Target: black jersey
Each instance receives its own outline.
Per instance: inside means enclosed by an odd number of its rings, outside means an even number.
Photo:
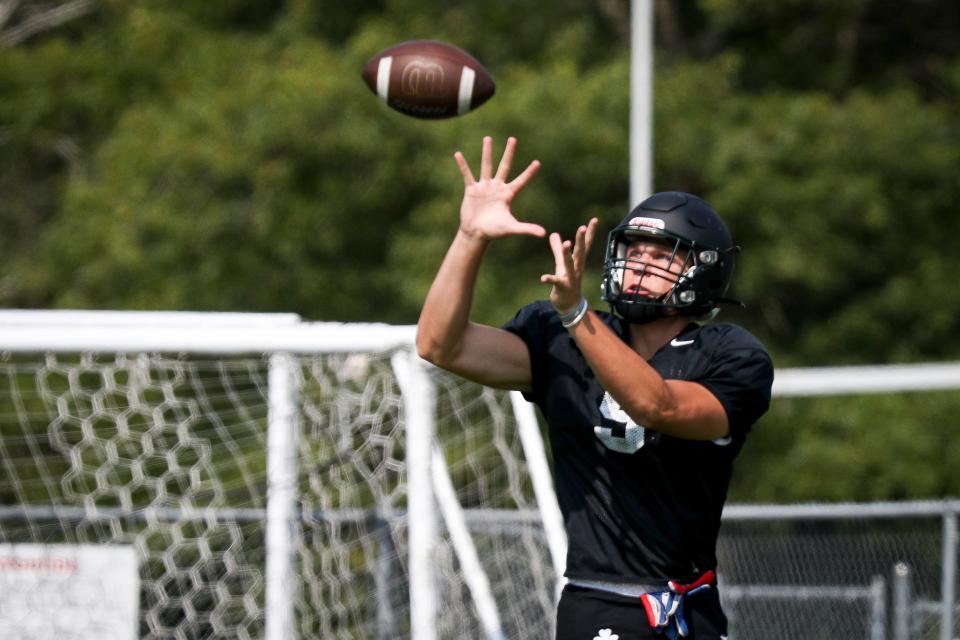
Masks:
[[[769,407],[773,365],[764,347],[747,331],[731,323],[690,324],[648,361],[665,379],[693,380],[711,391],[726,409],[731,435],[719,441],[690,441],[660,434],[633,422],[599,383],[549,302],[542,301],[524,307],[504,328],[522,338],[529,348],[532,374],[532,391],[524,395],[539,407],[548,424],[557,495],[568,535],[567,577],[572,579],[647,582],[674,579],[685,581],[716,567],[715,546],[734,460],[753,424]],[[629,326],[609,314],[601,312],[596,315],[626,342]]]

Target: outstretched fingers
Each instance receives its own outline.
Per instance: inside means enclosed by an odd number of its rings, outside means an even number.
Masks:
[[[516,138],[511,136],[507,140],[503,155],[502,156],[495,177],[495,179],[506,182],[513,159],[517,142]]]
[[[562,285],[566,278],[566,274],[563,268],[562,245],[559,234],[552,232],[549,236],[549,244],[555,260],[555,268],[553,274],[542,274],[539,281],[544,284],[556,285]]]
[[[570,241],[564,241],[561,246],[561,256],[563,261],[564,271],[568,278],[569,279],[578,277],[578,268],[573,259],[573,243]]]
[[[532,235],[538,237],[543,237],[547,234],[545,228],[540,225],[533,223],[518,222],[511,230],[513,232],[519,234]]]
[[[484,136],[482,144],[480,180],[489,180],[492,176],[492,138],[489,136]]]
[[[516,193],[523,189],[536,174],[539,170],[541,166],[539,160],[533,160],[525,170],[507,185],[512,189],[514,193]]]
[[[575,238],[572,253],[572,261],[576,267],[581,268],[584,261],[586,251],[585,247],[586,227],[585,225],[580,225],[575,234]]]
[[[454,157],[463,178],[465,186],[475,185],[476,181],[463,155],[460,151],[455,152]]]
[[[598,220],[597,218],[592,218],[587,225],[582,225],[577,229],[573,251],[573,261],[578,270],[582,270],[586,260],[587,255],[594,239]]]
[[[596,234],[596,230],[598,225],[598,218],[594,217],[588,222],[587,227],[586,235],[585,239],[586,243],[585,253],[588,253],[593,243]]]
[[[555,261],[555,275],[565,278],[571,276],[575,271],[575,267],[572,254],[572,250],[573,244],[569,241],[563,241],[558,233],[551,233],[549,239],[549,241]]]
[[[519,175],[512,182],[506,183],[514,158],[517,142],[515,137],[509,137],[495,175],[493,171],[493,159],[492,140],[491,136],[484,136],[482,145],[479,181],[495,179],[505,183],[515,194],[523,189],[539,170],[540,162],[535,160]],[[467,187],[478,181],[472,173],[462,153],[458,151],[453,154]]]
[[[555,232],[549,235],[549,244],[555,260],[555,269],[553,274],[543,274],[540,278],[541,283],[555,285],[553,286],[564,287],[568,285],[569,277],[571,272],[572,262],[570,258],[570,251],[571,243],[568,241],[562,241],[560,235]]]

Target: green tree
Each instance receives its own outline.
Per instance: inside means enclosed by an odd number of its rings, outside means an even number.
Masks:
[[[523,0],[501,6],[479,1],[373,0],[348,4],[294,0],[284,3],[103,0],[64,24],[32,33],[0,53],[0,297],[5,306],[293,311],[312,319],[412,322],[456,226],[462,185],[451,154],[459,148],[476,164],[481,135],[519,137],[518,168],[537,157],[544,168],[515,204],[519,215],[567,235],[590,216],[599,216],[606,231],[627,211],[629,66],[626,0],[543,3]],[[946,0],[891,3],[818,0],[812,17],[809,2],[689,0],[656,3],[655,187],[699,192],[720,209],[743,247],[734,293],[749,305],[720,316],[745,324],[770,347],[778,366],[953,359],[960,348],[955,318],[960,310],[960,290],[950,285],[960,258],[949,246],[956,234],[960,160],[960,41],[954,37],[959,8]],[[734,494],[739,499],[873,498],[942,495],[960,491],[949,445],[956,393],[777,402],[744,454]],[[457,43],[481,58],[497,80],[497,96],[474,114],[442,122],[419,122],[386,109],[361,83],[358,72],[369,57],[397,41],[432,37]],[[547,294],[537,277],[553,265],[546,241],[518,237],[494,245],[481,273],[474,313],[479,321],[500,324],[521,304]],[[594,246],[588,278],[598,286],[603,243]],[[25,12],[0,21],[0,36],[29,21]],[[905,471],[925,458],[934,461],[913,477]],[[893,449],[901,452],[903,464],[882,464]]]

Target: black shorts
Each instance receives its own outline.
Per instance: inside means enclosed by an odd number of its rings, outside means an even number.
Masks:
[[[663,639],[664,635],[655,633],[649,626],[644,608],[639,599],[582,587],[567,585],[563,589],[558,607],[556,640],[605,640],[616,637],[620,640]],[[713,588],[687,598],[684,603],[685,617],[690,630],[686,640],[721,640],[727,637],[727,620],[721,608],[717,589]]]

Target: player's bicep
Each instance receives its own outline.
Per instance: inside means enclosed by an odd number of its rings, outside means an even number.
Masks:
[[[449,361],[442,363],[443,368],[475,382],[497,388],[525,391],[530,391],[532,378],[529,352],[525,343],[520,337],[506,330],[470,322],[464,334],[459,352]]]
[[[664,430],[678,437],[696,440],[713,440],[727,437],[730,433],[729,422],[726,410],[718,398],[704,386],[695,382],[671,379],[665,381],[673,397],[674,410],[665,419],[667,423]]]

